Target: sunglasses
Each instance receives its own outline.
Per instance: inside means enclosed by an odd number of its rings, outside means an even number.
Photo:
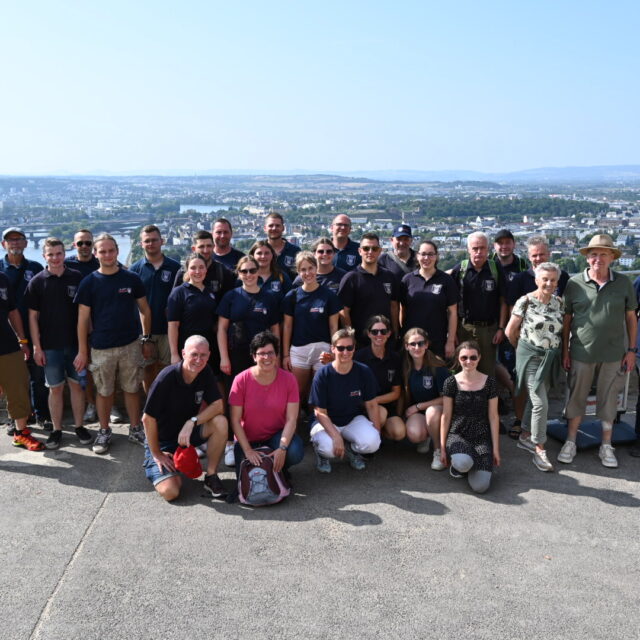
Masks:
[[[472,361],[476,361],[478,360],[478,356],[476,355],[472,355],[470,356],[461,356],[459,357],[460,361],[468,361],[466,360]]]
[[[258,272],[258,268],[254,267],[253,268],[241,269],[238,270],[239,273],[244,275],[251,274],[255,274]]]
[[[321,254],[330,254],[334,253],[333,249],[318,249],[317,248],[316,253]]]
[[[79,247],[84,246],[92,246],[93,242],[91,241],[77,241],[75,245]]]
[[[371,252],[376,252],[380,251],[381,247],[377,246],[361,246],[360,249],[366,253]]]
[[[351,344],[352,345],[343,345],[335,346],[335,349],[340,352],[342,352],[346,351],[351,352],[355,349],[355,345]]]
[[[383,328],[385,329],[370,329],[369,332],[370,334],[375,336],[380,335],[385,336],[389,333],[389,329]]]
[[[413,347],[416,348],[420,347],[424,347],[426,343],[423,339],[422,341],[418,341],[412,342],[407,343],[409,347]]]

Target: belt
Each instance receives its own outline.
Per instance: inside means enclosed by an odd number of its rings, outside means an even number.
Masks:
[[[495,321],[464,321],[463,324],[470,325],[477,327],[488,327],[496,325],[498,323]]]

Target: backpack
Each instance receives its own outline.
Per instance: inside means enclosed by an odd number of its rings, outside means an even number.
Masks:
[[[261,455],[261,464],[257,466],[252,465],[250,461],[245,458],[240,465],[238,481],[238,496],[241,503],[253,506],[263,506],[278,503],[290,494],[290,486],[282,472],[274,473],[273,466],[272,449],[266,446],[255,449]]]

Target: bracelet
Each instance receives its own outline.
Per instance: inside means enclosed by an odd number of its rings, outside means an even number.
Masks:
[[[638,348],[636,347],[629,347],[627,350],[627,352],[638,353]]]
[[[21,345],[28,345],[29,342],[28,339],[24,338],[20,339],[18,339],[18,343]]]

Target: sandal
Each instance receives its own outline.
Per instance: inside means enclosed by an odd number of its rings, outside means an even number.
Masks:
[[[522,432],[521,421],[522,420],[516,419],[513,423],[512,427],[508,430],[508,436],[512,439],[517,440],[520,436]]]

